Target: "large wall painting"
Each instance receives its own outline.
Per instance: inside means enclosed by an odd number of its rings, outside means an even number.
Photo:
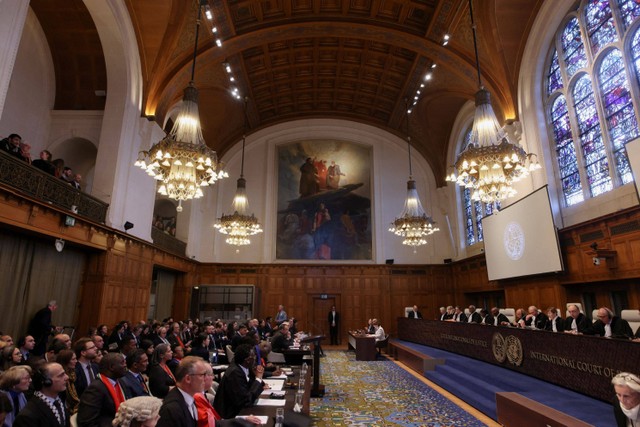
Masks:
[[[277,260],[372,260],[371,178],[372,162],[372,148],[348,142],[329,140],[315,140],[291,143],[278,146],[277,152],[278,172],[278,202],[276,256]]]

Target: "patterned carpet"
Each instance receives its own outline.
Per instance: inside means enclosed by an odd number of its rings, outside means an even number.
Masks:
[[[321,383],[325,385],[325,396],[321,399],[311,399],[311,414],[314,418],[316,427],[361,426],[451,427],[484,426],[481,422],[389,360],[381,360],[373,362],[356,362],[354,352],[334,351],[326,351],[326,357],[321,360]]]

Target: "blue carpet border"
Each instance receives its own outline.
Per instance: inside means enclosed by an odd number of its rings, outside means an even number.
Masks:
[[[407,341],[397,340],[403,345],[433,358],[445,358],[445,364],[436,366],[436,370],[426,372],[424,376],[495,420],[497,420],[495,397],[495,392],[517,392],[530,399],[538,402],[597,427],[616,427],[612,405],[579,393],[520,373],[478,360],[440,349]],[[612,388],[612,398],[615,397]]]

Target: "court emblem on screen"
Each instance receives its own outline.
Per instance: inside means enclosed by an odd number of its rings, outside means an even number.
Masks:
[[[506,350],[505,340],[500,333],[494,333],[492,339],[492,351],[494,356],[499,363],[503,363],[506,359],[507,355]]]
[[[525,248],[525,235],[521,226],[516,222],[509,222],[504,230],[503,239],[503,243],[505,251],[508,257],[513,260],[519,260],[523,256]]]
[[[518,366],[522,365],[523,359],[523,352],[522,345],[519,339],[512,335],[506,336],[505,342],[506,352],[507,358],[512,365]]]

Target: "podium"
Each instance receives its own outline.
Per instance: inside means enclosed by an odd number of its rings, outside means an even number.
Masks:
[[[320,341],[326,337],[323,335],[316,335],[314,336],[309,336],[305,338],[300,340],[300,343],[305,344],[314,344],[313,359],[313,382],[311,390],[311,397],[323,397],[325,389],[324,385],[319,384],[320,374]]]

